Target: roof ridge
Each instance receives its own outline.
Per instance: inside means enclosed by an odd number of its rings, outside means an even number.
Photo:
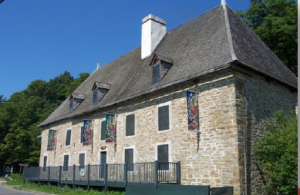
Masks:
[[[224,13],[225,25],[226,30],[227,34],[228,42],[231,56],[233,61],[238,59],[237,58],[237,57],[234,51],[232,36],[231,31],[228,15],[227,9],[228,5],[225,3],[222,4],[222,5]]]

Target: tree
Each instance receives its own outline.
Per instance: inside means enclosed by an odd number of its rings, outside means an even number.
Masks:
[[[238,10],[237,13],[247,24],[273,51],[296,76],[297,74],[297,43],[298,45],[297,36],[298,27],[297,22],[297,3],[293,0],[250,0],[251,4],[250,8],[244,12]]]
[[[68,97],[70,93],[76,89],[90,74],[84,73],[80,74],[79,78],[74,79],[68,72],[64,72],[64,73],[48,82],[40,80],[36,80],[30,83],[28,87],[23,91],[12,94],[10,98],[6,100],[3,96],[0,96],[0,165],[4,163],[14,164],[23,163],[27,163],[30,165],[34,166],[38,164],[40,152],[40,141],[36,137],[41,134],[42,129],[37,126],[50,115],[56,108],[63,101]]]
[[[266,189],[267,194],[274,195],[291,195],[297,193],[297,168],[298,164],[297,159],[297,116],[288,116],[279,111],[274,114],[274,119],[267,121],[265,125],[262,129],[263,135],[258,141],[254,149],[254,154],[257,161],[259,165],[263,168],[268,178]]]

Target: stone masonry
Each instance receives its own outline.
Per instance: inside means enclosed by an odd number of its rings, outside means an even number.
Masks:
[[[263,77],[248,76],[243,73],[228,69],[204,76],[199,79],[175,86],[171,89],[160,92],[148,97],[142,97],[121,106],[96,112],[89,115],[57,122],[44,129],[42,136],[40,166],[43,166],[43,156],[48,155],[48,166],[55,166],[62,165],[64,153],[70,155],[70,166],[79,163],[79,152],[86,152],[86,164],[99,164],[99,153],[104,147],[108,155],[107,163],[124,163],[125,148],[134,147],[134,162],[153,162],[157,159],[156,149],[158,144],[169,143],[170,162],[181,161],[181,183],[193,185],[234,186],[234,194],[245,194],[247,190],[249,194],[261,194],[262,181],[251,154],[251,147],[259,133],[259,127],[263,121],[271,116],[273,112],[282,109],[286,111],[292,109],[296,102],[297,94],[291,91],[286,87],[276,83],[265,81]],[[197,140],[196,131],[188,131],[187,116],[186,90],[191,90],[198,93],[200,116],[200,126],[201,134],[199,151],[197,151]],[[105,112],[117,112],[117,144],[116,149],[113,143],[108,143],[100,140],[101,121],[105,120]],[[94,119],[94,146],[83,146],[80,142],[80,129],[83,123],[83,119]],[[160,104],[168,104],[170,108],[170,130],[158,132],[157,115],[157,109]],[[135,113],[136,128],[134,136],[125,137],[125,125],[126,114]],[[49,128],[58,130],[57,151],[47,151],[47,140]],[[65,147],[66,133],[67,128],[72,130],[71,145]]]

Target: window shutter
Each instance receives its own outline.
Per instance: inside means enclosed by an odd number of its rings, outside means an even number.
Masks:
[[[133,114],[129,115],[127,115],[126,118],[126,136],[130,136],[135,134],[135,115]]]
[[[101,124],[101,138],[99,139],[104,140],[106,139],[106,132],[105,134],[106,126],[106,121],[102,121]]]
[[[63,167],[63,171],[68,171],[69,157],[69,155],[64,155],[64,162]]]
[[[161,131],[164,130],[168,130],[169,128],[169,106],[167,105],[168,106],[163,106],[158,108],[158,123],[159,129],[157,130]]]
[[[84,167],[85,165],[85,155],[86,154],[83,153],[79,154],[79,165],[80,167]]]
[[[127,168],[128,171],[133,171],[133,149],[125,149],[125,164],[126,162],[128,167]]]
[[[43,171],[45,172],[46,171],[47,163],[47,156],[44,156],[43,163]]]
[[[169,154],[168,147],[169,149],[168,145],[159,145],[158,148],[158,162],[169,162]],[[169,168],[169,164],[167,163],[160,163],[159,166],[159,170],[168,170]]]
[[[84,127],[82,125],[81,130],[81,142],[79,143],[83,143],[83,135]]]
[[[71,140],[71,130],[67,130],[66,141],[66,146],[69,146],[70,144],[70,140],[71,142],[70,138]]]

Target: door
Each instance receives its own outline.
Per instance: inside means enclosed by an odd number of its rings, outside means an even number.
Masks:
[[[104,152],[100,152],[100,161],[99,176],[100,178],[104,178],[105,174],[105,169],[107,161],[107,153],[105,150]]]

